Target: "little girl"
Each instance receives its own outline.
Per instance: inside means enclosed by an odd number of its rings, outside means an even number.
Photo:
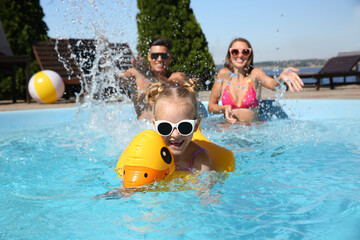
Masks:
[[[157,82],[150,85],[146,91],[146,99],[152,106],[153,122],[157,131],[161,136],[173,155],[175,160],[176,169],[188,171],[190,170],[207,171],[212,170],[212,163],[206,149],[200,147],[199,145],[192,141],[194,131],[196,131],[200,124],[200,120],[198,118],[196,92],[195,91],[195,80],[191,79],[190,80],[175,83],[177,81],[167,83],[161,82]]]
[[[201,171],[209,171],[213,169],[211,160],[206,149],[202,148],[192,140],[193,134],[200,125],[200,119],[197,118],[198,114],[197,109],[197,102],[195,90],[195,81],[191,79],[190,80],[181,82],[171,81],[167,83],[161,82],[157,82],[150,85],[146,91],[146,99],[152,106],[153,122],[158,132],[173,155],[175,160],[176,170],[181,171],[188,171],[192,170]],[[116,190],[111,190],[94,198],[101,198],[122,197],[131,195],[136,190],[132,189],[127,189],[122,186]]]

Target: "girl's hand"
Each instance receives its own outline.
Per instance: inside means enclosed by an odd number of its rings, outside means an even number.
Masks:
[[[225,107],[225,112],[224,114],[226,121],[232,124],[236,122],[237,121],[230,105],[225,105],[226,109]]]
[[[131,189],[127,189],[123,187],[123,184],[122,186],[114,190],[111,190],[105,193],[97,195],[98,196],[93,197],[93,199],[99,199],[103,198],[110,199],[117,199],[130,197],[131,195],[134,191]]]
[[[300,70],[295,68],[290,67],[283,70],[279,77],[281,79],[287,84],[291,92],[293,92],[295,88],[296,91],[300,91],[302,90],[302,86],[304,86],[304,84],[300,77],[298,76],[297,72],[301,71]]]

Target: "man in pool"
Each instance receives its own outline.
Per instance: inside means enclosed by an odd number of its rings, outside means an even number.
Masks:
[[[119,75],[119,81],[121,86],[129,86],[131,91],[131,99],[133,102],[138,119],[151,119],[151,109],[145,98],[145,91],[151,82],[160,81],[184,81],[186,78],[186,74],[179,72],[169,72],[168,67],[172,58],[171,49],[172,45],[169,40],[162,38],[154,38],[149,44],[149,52],[147,56],[147,59],[150,64],[150,68],[145,60],[139,57],[133,60],[133,67],[127,70]]]

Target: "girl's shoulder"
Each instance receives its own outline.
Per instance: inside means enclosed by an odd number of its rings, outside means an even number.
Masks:
[[[200,145],[193,141],[191,141],[192,147],[191,145],[192,158],[197,158],[199,156],[203,156],[205,152],[207,155],[207,151],[206,149],[201,147]]]
[[[203,166],[205,166],[209,168],[211,171],[212,167],[212,162],[207,150],[196,143],[195,142],[191,142],[194,144],[194,149],[192,159],[193,163],[193,167],[198,170],[202,170]]]

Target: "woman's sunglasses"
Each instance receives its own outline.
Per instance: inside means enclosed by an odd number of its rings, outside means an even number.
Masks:
[[[183,136],[187,136],[194,132],[195,126],[196,122],[197,124],[197,119],[194,120],[183,120],[175,124],[171,123],[172,122],[161,120],[157,121],[153,121],[155,122],[156,131],[162,136],[170,136],[173,131],[175,127],[179,133]]]
[[[162,59],[165,60],[169,58],[169,53],[151,53],[151,59],[156,60],[157,60],[160,55]]]
[[[251,53],[251,48],[247,48],[240,50],[242,49],[230,48],[229,53],[230,51],[230,53],[233,57],[237,57],[240,53],[245,57],[248,57]]]

